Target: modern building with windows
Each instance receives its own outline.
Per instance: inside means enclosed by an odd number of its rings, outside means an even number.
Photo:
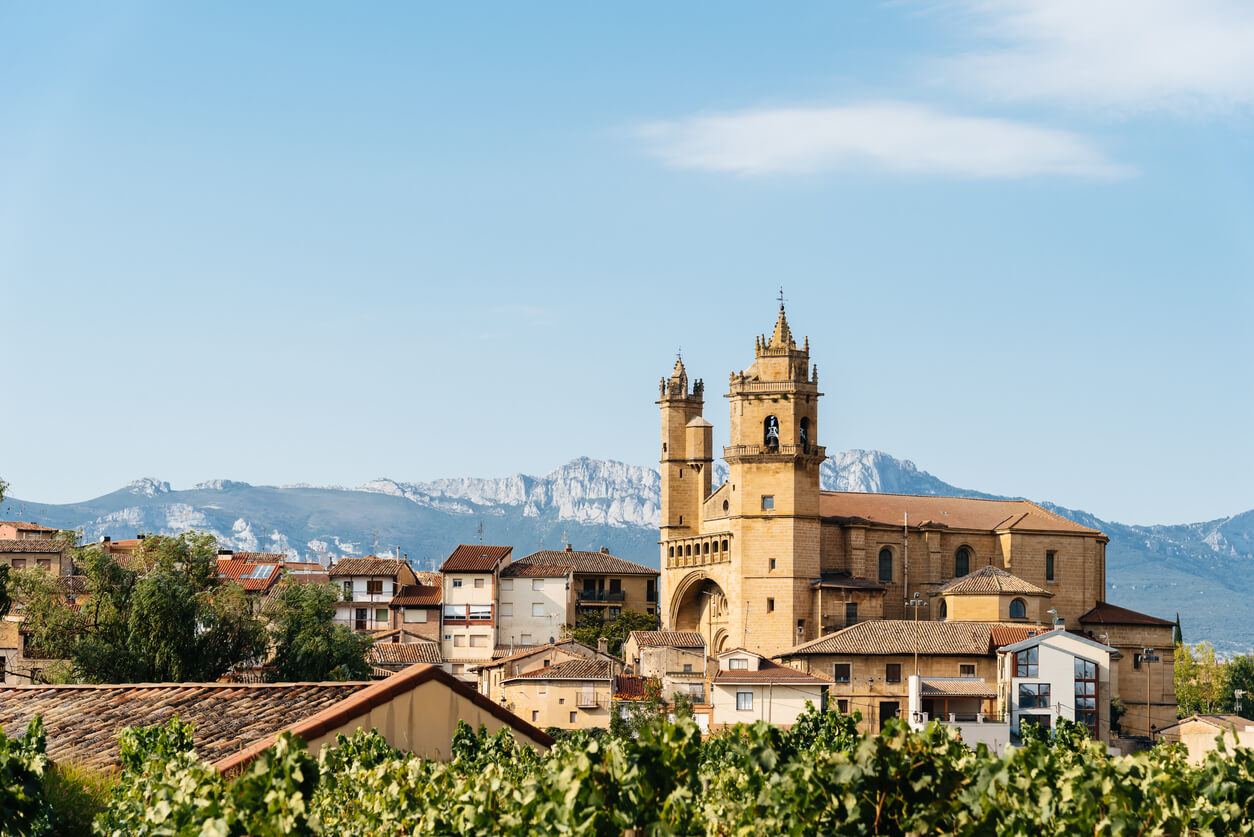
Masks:
[[[1033,723],[1052,729],[1060,717],[1085,725],[1096,740],[1109,741],[1112,688],[1111,660],[1120,653],[1115,649],[1059,627],[1047,632],[1000,648],[1001,683],[1011,731],[1018,735],[1024,724]]]

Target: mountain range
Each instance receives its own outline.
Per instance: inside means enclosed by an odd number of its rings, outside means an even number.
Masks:
[[[655,469],[580,457],[539,478],[521,474],[495,479],[451,478],[416,484],[381,478],[354,488],[306,485],[260,486],[220,478],[177,491],[164,481],[146,477],[96,499],[62,506],[6,497],[2,518],[23,517],[50,526],[82,529],[84,540],[133,537],[139,532],[174,533],[196,528],[215,534],[223,547],[239,550],[286,552],[325,563],[345,557],[401,552],[419,569],[433,569],[460,542],[512,544],[519,555],[568,543],[587,550],[607,546],[613,554],[657,567],[657,534],[660,506],[660,475]],[[1089,513],[1042,502],[1043,506],[1077,522],[1103,531],[1111,540],[1107,550],[1108,601],[1168,619],[1181,615],[1186,642],[1208,640],[1226,654],[1254,649],[1254,630],[1243,606],[1246,591],[1254,588],[1254,510],[1219,520],[1172,526],[1133,526],[1102,520]],[[877,451],[850,450],[831,455],[822,465],[821,482],[824,489],[991,498],[999,496],[953,486],[905,461]],[[714,484],[725,475],[718,464]]]

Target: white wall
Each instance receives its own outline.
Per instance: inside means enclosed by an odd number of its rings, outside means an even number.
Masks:
[[[712,723],[718,725],[731,725],[737,723],[751,723],[761,720],[777,725],[791,725],[804,710],[807,700],[817,708],[821,706],[822,685],[799,686],[777,684],[773,686],[758,684],[747,685],[729,684],[714,684],[711,689]],[[737,710],[737,692],[751,692],[753,696],[753,708],[749,710]]]
[[[563,575],[549,578],[503,578],[499,580],[499,601],[498,636],[501,644],[536,645],[548,643],[551,637],[560,640],[563,626],[568,623],[569,579]],[[538,608],[540,615],[533,613]]]
[[[447,617],[442,617],[441,648],[445,661],[479,661],[491,659],[494,648],[497,642],[494,624],[450,624]],[[494,573],[449,572],[443,576],[443,597],[442,614],[445,606],[458,605],[465,607],[472,605],[486,606],[491,609],[492,618],[497,618],[495,599],[497,592],[497,580]],[[475,679],[473,675],[456,666],[452,669],[455,675],[470,680]]]

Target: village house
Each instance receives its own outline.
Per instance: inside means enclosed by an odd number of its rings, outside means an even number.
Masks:
[[[1174,681],[1174,623],[1169,621],[1104,602],[1100,602],[1078,618],[1086,636],[1121,652],[1114,663],[1115,674],[1112,680],[1117,683],[1116,696],[1123,701],[1126,711],[1119,723],[1124,735],[1150,737],[1176,722],[1177,708]]]
[[[6,564],[15,570],[39,568],[53,575],[64,576],[72,574],[72,561],[62,541],[45,538],[20,537],[0,539],[0,563]]]
[[[415,571],[416,584],[402,585],[389,604],[392,628],[405,630],[437,643],[441,641],[441,608],[443,597],[443,581],[438,573],[422,572]]]
[[[517,564],[530,565],[543,565],[565,569],[559,574],[569,578],[574,591],[575,608],[573,612],[567,609],[564,621],[572,626],[582,612],[597,612],[607,621],[615,620],[623,611],[633,611],[653,615],[657,614],[659,570],[613,556],[605,546],[596,552],[574,550],[568,543],[563,551],[543,550],[518,559]]]
[[[497,602],[499,573],[510,561],[513,547],[463,544],[457,547],[444,562],[440,569],[443,586],[442,627],[442,656],[450,665],[454,676],[473,681],[475,676],[467,668],[473,664],[492,660],[497,642]]]
[[[1254,721],[1232,714],[1195,714],[1166,726],[1160,730],[1160,740],[1172,743],[1179,743],[1185,746],[1189,762],[1196,765],[1205,761],[1209,754],[1218,748],[1218,738],[1222,736],[1225,749],[1230,754],[1235,747],[1254,748]]]
[[[827,692],[830,682],[825,678],[806,673],[794,668],[775,663],[753,652],[737,648],[717,654],[718,670],[711,683],[712,731],[739,723],[753,723],[760,720],[777,726],[790,727],[806,709],[807,703],[820,710],[827,710]]]
[[[342,560],[329,568],[328,575],[331,582],[340,586],[342,599],[337,605],[335,619],[336,623],[348,625],[353,631],[366,632],[389,629],[391,625],[390,603],[402,586],[416,584],[414,572],[405,561],[367,556]]]
[[[578,729],[609,728],[614,676],[622,671],[621,664],[603,658],[593,659],[573,659],[504,679],[500,683],[502,706],[540,728]]]
[[[707,657],[704,637],[697,632],[660,631],[631,631],[623,646],[624,658],[633,673],[646,678],[657,678],[663,698],[670,702],[676,694],[682,695],[694,704],[701,705],[707,703],[706,682],[718,672],[718,661]]]
[[[582,659],[599,659],[614,663],[617,670],[623,670],[622,661],[608,653],[604,639],[595,648],[573,639],[564,639],[556,642],[521,649],[514,654],[476,665],[474,669],[478,679],[478,688],[480,693],[495,701],[499,701],[502,695],[501,684],[505,679],[546,668],[558,663]]]
[[[523,559],[510,564],[500,571],[499,586],[499,606],[498,643],[504,646],[528,646],[553,643],[561,634],[564,627],[571,623],[574,610],[573,570],[570,566],[529,562]]]

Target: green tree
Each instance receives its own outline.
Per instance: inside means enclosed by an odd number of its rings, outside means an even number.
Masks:
[[[1241,689],[1244,693],[1240,699],[1241,707],[1238,713],[1241,717],[1254,720],[1254,656],[1246,655],[1238,655],[1229,660],[1226,665],[1226,679],[1227,697],[1231,698],[1235,709],[1235,692]]]
[[[632,631],[641,630],[656,630],[659,625],[659,617],[630,610],[622,612],[616,619],[605,621],[599,612],[586,612],[578,617],[576,624],[568,633],[571,637],[589,646],[596,647],[599,639],[604,636],[608,641],[608,652],[616,656],[621,656],[623,644]]]
[[[10,566],[6,564],[0,564],[0,620],[10,612],[12,603],[12,596],[9,588],[10,584]]]
[[[374,641],[368,635],[355,633],[346,626],[334,623],[335,604],[340,599],[337,589],[329,584],[282,584],[263,614],[268,623],[274,660],[267,676],[273,681],[361,680],[368,678],[370,669],[364,655]]]
[[[1214,649],[1207,641],[1194,646],[1182,644],[1175,648],[1174,682],[1179,712],[1184,716],[1195,713],[1210,713],[1226,711],[1231,705],[1231,694],[1225,665],[1217,660]]]

